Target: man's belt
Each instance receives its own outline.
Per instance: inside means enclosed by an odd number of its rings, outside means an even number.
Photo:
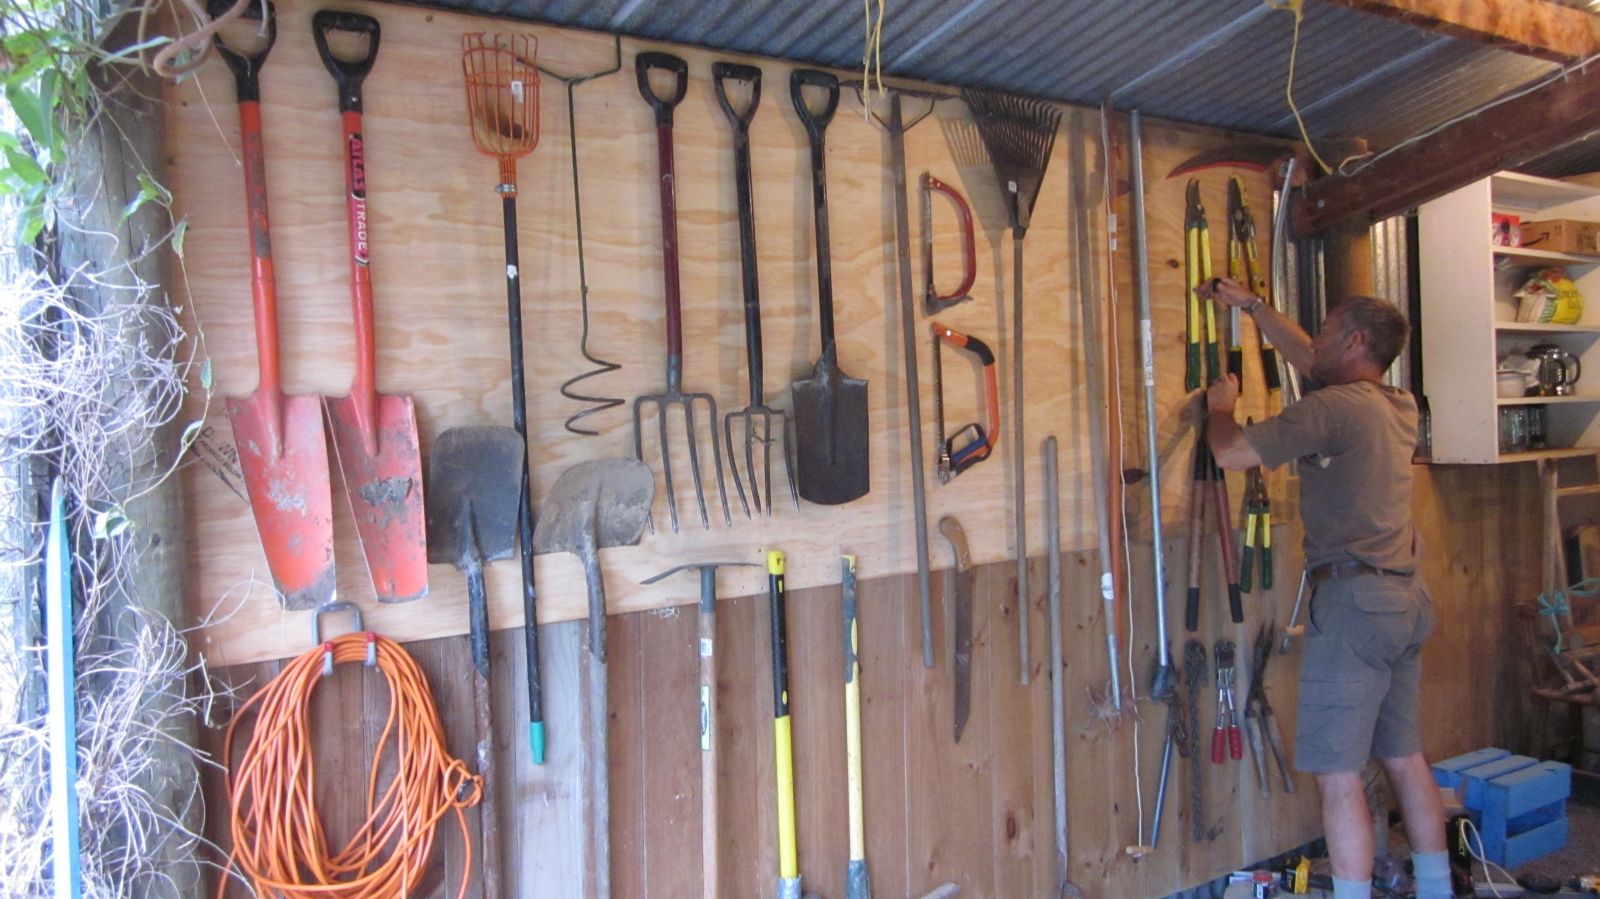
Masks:
[[[1380,568],[1358,560],[1346,560],[1336,562],[1325,563],[1311,568],[1308,574],[1309,584],[1313,587],[1321,582],[1329,579],[1369,575],[1410,578],[1414,573]]]

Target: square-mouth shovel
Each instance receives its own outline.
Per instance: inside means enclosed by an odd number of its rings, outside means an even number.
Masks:
[[[821,355],[810,378],[791,382],[796,438],[796,478],[799,495],[810,502],[825,505],[845,504],[866,494],[870,488],[868,381],[847,376],[838,366],[835,339],[825,169],[825,130],[838,107],[839,83],[836,77],[826,72],[800,69],[791,74],[790,92],[793,105],[807,132],[810,143],[817,264],[818,317],[821,335]],[[806,86],[825,90],[825,104],[820,112],[813,112],[804,94]]]
[[[269,229],[261,111],[258,75],[276,38],[275,9],[269,2],[260,12],[252,4],[243,17],[263,19],[264,39],[253,52],[227,46],[218,34],[213,42],[235,77],[241,127],[241,140],[252,268],[251,291],[259,371],[258,388],[247,398],[228,398],[227,410],[254,517],[269,568],[285,609],[308,610],[333,600],[336,587],[330,477],[320,398],[308,395],[286,396],[280,380],[277,303]]]
[[[362,132],[362,82],[376,59],[381,32],[377,20],[362,14],[323,9],[313,16],[313,35],[321,58],[337,85],[346,160],[346,204],[350,241],[350,284],[356,353],[355,376],[348,396],[324,398],[334,446],[377,599],[388,604],[419,599],[428,592],[422,473],[416,413],[411,396],[379,394],[377,389],[376,346],[364,140]],[[366,36],[366,55],[356,60],[341,59],[329,46],[328,34],[336,31]]]

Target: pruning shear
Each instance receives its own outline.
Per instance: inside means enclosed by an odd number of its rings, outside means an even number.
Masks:
[[[1240,589],[1245,592],[1252,592],[1252,573],[1258,556],[1260,561],[1260,589],[1266,591],[1273,587],[1270,503],[1265,480],[1259,465],[1247,470],[1244,504],[1246,518],[1245,535],[1240,578]]]
[[[1229,277],[1247,286],[1249,290],[1262,297],[1268,297],[1269,286],[1260,271],[1256,239],[1256,224],[1246,199],[1243,181],[1237,176],[1230,178],[1228,193],[1229,236]],[[1264,333],[1258,330],[1260,360],[1268,391],[1280,389],[1281,381],[1274,348]],[[1239,309],[1235,306],[1231,311],[1231,341],[1229,359],[1230,370],[1242,378],[1241,318]]]
[[[1221,374],[1215,315],[1215,300],[1205,300],[1204,322],[1202,326],[1201,300],[1195,290],[1212,279],[1209,232],[1198,179],[1191,179],[1186,186],[1185,237],[1185,263],[1187,284],[1186,357],[1186,390],[1195,390],[1202,386],[1200,347],[1203,339],[1206,347],[1206,370],[1213,379]]]
[[[1253,755],[1258,782],[1258,791],[1263,798],[1270,797],[1271,785],[1266,769],[1263,740],[1269,745],[1285,792],[1292,794],[1296,789],[1280,730],[1265,692],[1265,670],[1272,653],[1274,626],[1264,625],[1258,630],[1253,647],[1252,681],[1247,696],[1245,716],[1246,730]]]

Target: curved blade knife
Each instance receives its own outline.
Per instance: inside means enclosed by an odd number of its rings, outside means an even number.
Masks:
[[[954,740],[959,743],[970,712],[972,609],[975,576],[964,530],[954,516],[945,515],[939,520],[939,530],[950,543],[955,562],[954,621],[954,647],[952,655],[952,666],[954,685]]]

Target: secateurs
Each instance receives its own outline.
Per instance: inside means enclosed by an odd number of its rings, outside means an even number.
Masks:
[[[989,457],[997,443],[1000,431],[1000,413],[996,359],[990,347],[977,338],[956,331],[938,322],[932,322],[929,327],[933,337],[933,366],[936,426],[939,435],[937,473],[941,483],[946,483],[969,468]],[[941,355],[943,343],[973,354],[982,366],[985,380],[985,400],[988,428],[976,422],[963,426],[954,434],[947,434],[945,427]],[[968,438],[964,444],[956,445],[964,437]]]
[[[919,178],[922,222],[923,307],[925,315],[933,315],[972,298],[970,292],[976,280],[976,263],[973,218],[970,207],[959,191],[925,171]],[[934,271],[932,194],[941,193],[951,200],[959,217],[963,252],[963,278],[958,287],[949,293],[940,294],[935,285]]]
[[[1247,470],[1244,504],[1246,518],[1245,537],[1239,581],[1241,591],[1251,592],[1253,585],[1253,571],[1259,558],[1260,578],[1260,587],[1264,592],[1273,588],[1273,578],[1270,501],[1265,480],[1258,465]]]
[[[1211,758],[1213,763],[1220,764],[1224,763],[1224,742],[1226,742],[1226,757],[1235,760],[1242,759],[1242,743],[1234,692],[1236,682],[1235,661],[1236,648],[1233,641],[1220,640],[1214,646],[1215,680],[1217,692],[1217,717],[1212,737]]]

